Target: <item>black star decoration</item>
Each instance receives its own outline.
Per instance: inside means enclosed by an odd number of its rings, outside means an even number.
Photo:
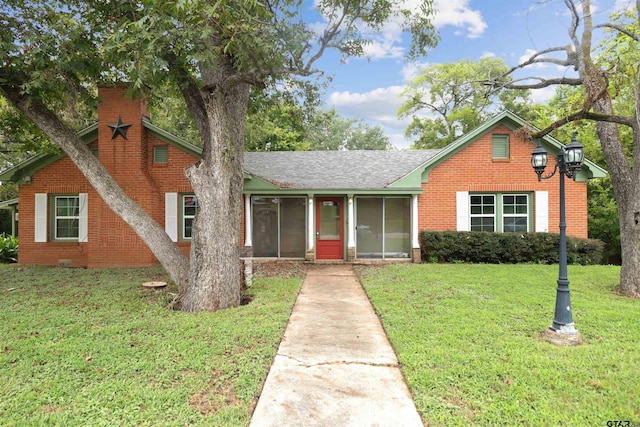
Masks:
[[[112,138],[110,139],[114,139],[119,135],[121,135],[126,141],[127,137],[126,135],[128,128],[132,125],[130,124],[123,124],[120,116],[119,116],[116,123],[112,125],[113,124],[108,124],[108,125],[112,130]]]

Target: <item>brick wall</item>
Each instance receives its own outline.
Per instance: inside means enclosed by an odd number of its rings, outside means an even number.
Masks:
[[[88,267],[111,267],[156,265],[157,261],[148,247],[127,224],[107,206],[67,156],[34,173],[30,184],[19,185],[20,211],[19,231],[21,239],[19,260],[21,264],[66,265]],[[148,133],[143,126],[143,115],[147,115],[145,102],[124,97],[125,87],[101,87],[99,91],[101,100],[98,110],[98,141],[90,146],[97,146],[99,159],[127,195],[144,209],[164,228],[165,222],[165,192],[176,192],[180,194],[194,193],[184,174],[184,169],[195,162],[197,158]],[[36,193],[59,194],[88,193],[88,242],[54,242],[34,243],[35,215],[34,199]],[[153,164],[153,150],[154,146],[166,146],[168,150],[168,164]],[[127,140],[120,136],[112,139],[112,129],[108,126],[116,123],[119,117],[123,124],[130,124],[126,132]],[[191,244],[187,241],[179,241],[176,245],[188,256]],[[240,246],[244,241],[244,220],[243,216]]]
[[[559,179],[557,175],[551,179],[538,182],[537,177],[530,164],[531,153],[535,147],[532,143],[516,137],[511,130],[504,126],[498,126],[435,167],[429,174],[427,183],[423,183],[424,193],[419,196],[420,211],[419,216],[419,229],[441,231],[456,230],[456,192],[460,191],[493,193],[498,192],[520,192],[549,191],[549,232],[558,232],[559,212]],[[587,194],[586,183],[565,179],[567,234],[579,237],[587,237]],[[510,139],[510,159],[492,160],[492,134],[508,134]],[[549,156],[549,165],[555,161],[553,157]],[[476,184],[480,182],[487,182],[487,184]],[[547,172],[552,169],[548,165]]]
[[[24,264],[33,264],[56,265],[59,261],[66,260],[73,266],[87,266],[88,243],[68,242],[34,243],[35,227],[35,193],[61,194],[70,193],[90,193],[91,188],[85,178],[66,156],[32,175],[30,184],[19,185],[20,211],[19,231],[20,241],[19,263]],[[50,232],[50,223],[47,221],[47,231]],[[90,233],[89,239],[93,238]]]
[[[19,223],[21,240],[20,263],[54,265],[62,263],[74,266],[95,267],[143,266],[157,264],[157,261],[147,246],[128,225],[107,206],[67,156],[34,173],[30,184],[20,185],[20,219]],[[142,116],[147,114],[144,102],[125,98],[123,87],[101,87],[100,91],[101,103],[98,109],[98,155],[100,160],[127,195],[139,204],[164,228],[164,192],[192,193],[191,189],[182,170],[198,159],[169,144],[169,165],[153,165],[153,145],[168,145],[145,131]],[[87,243],[69,242],[34,243],[34,201],[36,193],[60,194],[69,193],[88,193],[88,227],[89,235]],[[107,125],[116,123],[119,116],[124,124],[132,124],[127,130],[127,139],[118,136],[112,140],[112,129]],[[190,245],[187,241],[178,243],[185,254],[189,253]]]

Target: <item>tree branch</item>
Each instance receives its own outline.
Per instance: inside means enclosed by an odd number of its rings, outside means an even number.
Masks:
[[[561,127],[571,122],[582,120],[590,120],[614,123],[628,126],[634,129],[636,128],[636,122],[634,118],[623,116],[598,113],[582,110],[567,116],[554,122],[545,128],[536,132],[531,133],[531,138],[540,138]]]
[[[577,8],[572,0],[564,0],[567,7],[570,10],[571,14],[572,23],[569,29],[569,36],[573,42],[575,47],[576,51],[580,50],[581,45],[579,40],[576,34],[578,26],[579,26],[580,19]]]
[[[626,35],[634,40],[638,42],[640,42],[640,35],[632,33],[632,32],[622,26],[615,24],[609,23],[605,23],[603,24],[599,24],[594,26],[593,28],[608,28],[613,29]]]
[[[578,86],[582,84],[583,80],[580,78],[554,78],[548,79],[541,77],[525,77],[527,78],[518,79],[505,84],[498,84],[498,82],[487,82],[486,84],[493,87],[498,86],[507,89],[539,89],[557,85],[565,85]],[[529,80],[535,80],[539,82],[527,84],[523,83],[518,84],[518,82],[526,81]]]

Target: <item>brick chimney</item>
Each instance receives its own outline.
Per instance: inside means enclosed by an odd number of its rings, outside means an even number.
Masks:
[[[139,99],[135,99],[125,95],[126,85],[115,86],[100,86],[98,90],[100,101],[98,108],[98,158],[126,194],[154,217],[162,210],[163,196],[148,171],[148,159],[149,153],[147,133],[143,125],[143,116],[147,116],[146,101]],[[121,219],[96,195],[96,199],[89,202],[90,217],[94,219],[93,226],[90,230],[89,241],[90,249],[87,262],[89,267],[108,267],[114,265],[112,260],[119,259],[117,265],[122,265],[122,260],[126,260],[133,265],[153,265],[157,262],[149,249],[129,226]]]
[[[142,122],[144,116],[148,115],[145,101],[125,96],[126,86],[121,84],[116,86],[100,86],[98,92],[100,103],[98,107],[98,148],[100,161],[119,183],[121,178],[146,168],[146,147]]]

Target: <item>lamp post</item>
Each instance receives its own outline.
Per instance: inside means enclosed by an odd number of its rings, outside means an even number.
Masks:
[[[575,328],[572,316],[568,275],[567,270],[566,229],[565,204],[565,176],[575,179],[584,159],[583,145],[577,142],[574,132],[570,145],[560,148],[554,169],[550,174],[543,176],[548,161],[547,153],[538,139],[538,144],[532,153],[531,163],[538,176],[538,181],[551,178],[558,172],[560,180],[559,199],[559,227],[560,231],[559,246],[559,271],[554,318],[553,322],[549,329],[560,334],[579,337],[579,332]]]

